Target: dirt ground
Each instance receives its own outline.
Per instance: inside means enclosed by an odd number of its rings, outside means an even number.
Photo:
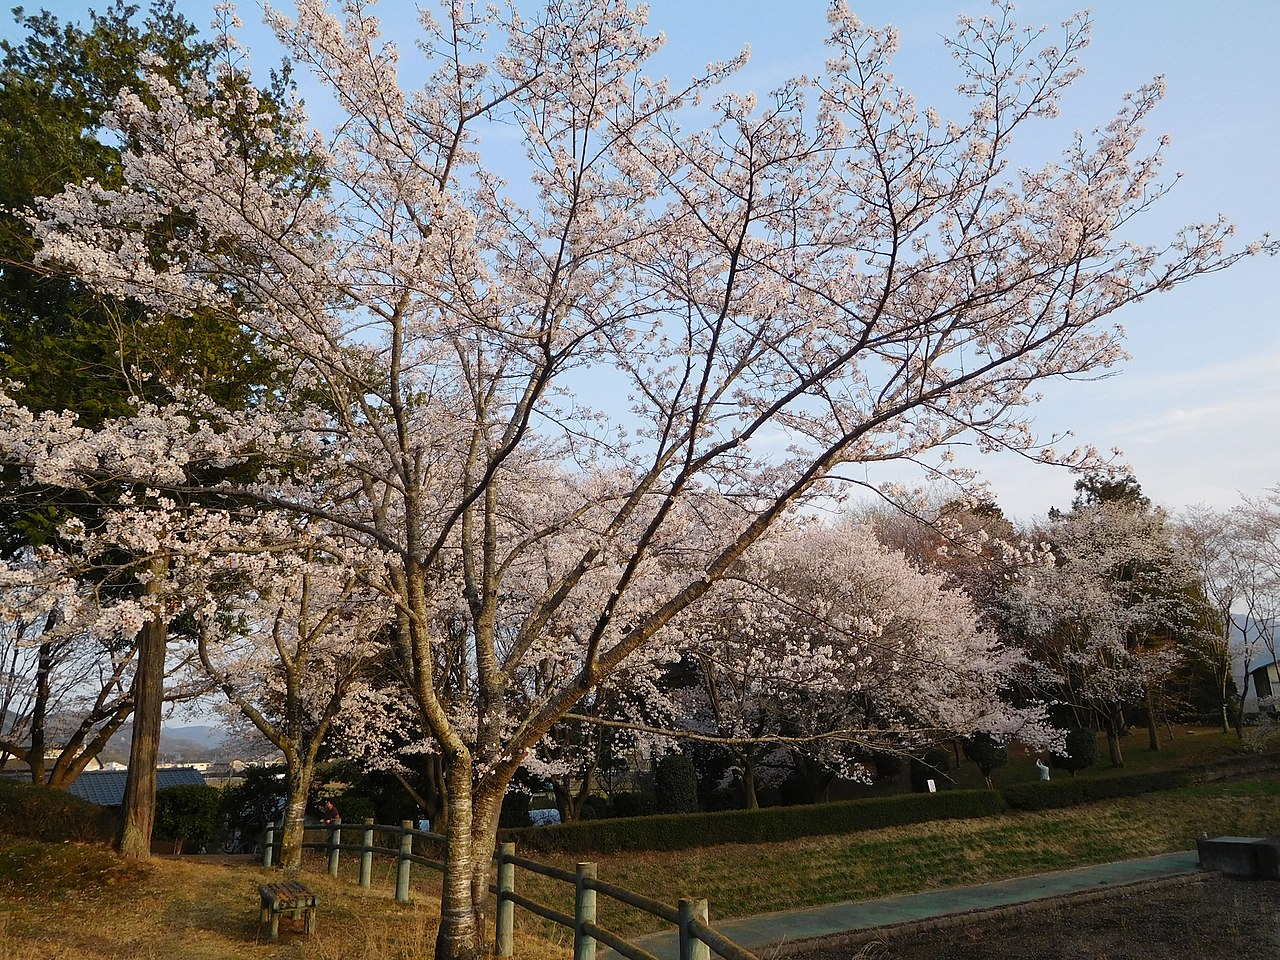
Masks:
[[[834,940],[788,956],[802,960],[1120,960],[1206,960],[1280,956],[1280,882],[1234,880],[1211,875],[1191,882],[1132,887],[1104,899],[1067,898],[1009,916],[967,920],[935,931],[884,931],[875,939],[855,945]]]

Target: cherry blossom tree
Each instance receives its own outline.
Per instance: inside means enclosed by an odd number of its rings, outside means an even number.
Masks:
[[[3,622],[0,626],[0,654],[3,664],[3,679],[0,683],[1,749],[27,763],[32,781],[65,788],[102,752],[113,735],[126,723],[133,711],[128,679],[136,648],[113,632],[101,630],[92,610],[92,590],[69,571],[64,559],[45,549],[40,556],[27,550],[0,570]],[[51,767],[46,760],[46,754],[57,750]]]
[[[1246,656],[1245,675],[1240,698],[1241,714],[1246,693],[1253,653],[1262,653],[1273,662],[1280,661],[1280,485],[1261,496],[1245,498],[1231,513],[1231,529],[1233,540],[1231,555],[1239,606],[1243,614],[1242,627]],[[1258,690],[1260,700],[1265,699],[1265,694]]]
[[[1194,566],[1211,625],[1199,633],[1188,646],[1191,655],[1202,664],[1213,681],[1215,695],[1220,702],[1222,733],[1228,733],[1234,714],[1237,733],[1242,737],[1242,705],[1249,681],[1248,666],[1257,651],[1257,639],[1247,627],[1243,632],[1244,644],[1236,650],[1236,642],[1241,633],[1236,624],[1234,608],[1243,602],[1247,589],[1247,566],[1243,561],[1239,535],[1230,512],[1197,506],[1186,509],[1179,515],[1175,533],[1180,548]],[[1245,668],[1239,704],[1235,704],[1232,693],[1236,658],[1243,658]]]
[[[198,614],[198,655],[203,668],[232,706],[283,753],[286,771],[286,800],[280,861],[286,868],[300,868],[306,806],[320,752],[354,685],[364,679],[378,655],[391,608],[369,589],[370,573],[353,569],[365,560],[353,557],[337,558],[327,552],[323,538],[312,535],[296,535],[284,544],[268,541],[239,552],[224,552],[213,559],[214,570],[205,573],[205,602]]]
[[[1155,723],[1155,691],[1181,656],[1176,639],[1187,618],[1191,588],[1196,584],[1192,565],[1176,547],[1164,511],[1140,499],[1078,499],[1071,513],[1054,515],[1044,535],[1049,545],[1039,564],[1025,566],[1009,586],[1005,599],[1007,624],[1020,637],[1032,659],[1048,669],[1040,680],[1045,691],[1054,691],[1075,716],[1077,726],[1105,729],[1113,766],[1124,765],[1118,737],[1126,728],[1125,706],[1145,699],[1150,723]],[[1152,750],[1159,747],[1152,731]]]
[[[980,629],[978,609],[960,588],[947,589],[942,574],[920,571],[904,554],[882,546],[871,526],[846,523],[832,528],[812,523],[759,543],[747,555],[734,581],[725,581],[697,611],[698,626],[690,625],[715,731],[735,754],[750,807],[755,796],[754,770],[768,750],[788,747],[795,758],[820,766],[830,776],[867,776],[865,765],[878,752],[906,754],[958,735],[985,733],[1004,743],[1016,736],[1036,749],[1048,749],[1055,737],[1041,707],[1013,708],[1007,696],[1028,664],[1020,652],[1004,647],[995,633]]]
[[[672,621],[699,602],[772,527],[811,497],[833,493],[841,465],[937,459],[960,438],[1080,466],[1094,455],[1043,448],[1027,424],[1036,381],[1094,372],[1123,359],[1113,311],[1272,245],[1230,251],[1225,221],[1194,224],[1156,246],[1134,244],[1125,230],[1159,199],[1162,143],[1142,146],[1143,126],[1163,91],[1158,80],[1124,100],[1115,118],[1038,169],[1015,169],[1009,150],[1019,129],[1056,114],[1090,30],[1086,16],[1072,18],[1051,37],[1016,26],[1008,9],[961,23],[951,43],[969,110],[947,121],[896,86],[889,69],[897,34],[864,26],[841,1],[831,6],[830,62],[761,96],[723,91],[745,54],[678,84],[644,72],[661,39],[621,0],[563,0],[529,13],[455,3],[421,15],[420,57],[403,63],[366,3],[332,14],[320,0],[298,0],[295,17],[267,13],[297,67],[311,70],[339,115],[329,134],[307,131],[300,103],[281,125],[246,82],[173,85],[153,75],[145,95],[124,93],[104,122],[127,144],[118,187],[85,182],[43,202],[32,219],[45,264],[65,266],[95,288],[161,313],[227,316],[268,345],[287,377],[252,407],[229,410],[193,389],[87,432],[70,418],[3,404],[0,455],[39,483],[74,486],[105,476],[317,518],[384,560],[373,584],[392,605],[391,648],[414,711],[440,754],[449,802],[438,958],[481,954],[490,858],[504,789],[531,749],[592,689],[648,649],[677,640]],[[567,662],[556,685],[527,696],[526,669],[549,656]],[[222,38],[224,76],[245,69],[231,35]],[[316,177],[297,177],[297,155],[314,158]],[[514,583],[542,564],[538,590]],[[232,137],[220,117],[247,119]]]

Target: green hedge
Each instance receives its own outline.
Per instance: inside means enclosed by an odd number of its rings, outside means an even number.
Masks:
[[[1009,808],[1017,810],[1038,810],[1065,807],[1108,799],[1133,796],[1191,785],[1194,779],[1186,770],[1168,770],[1143,773],[1125,773],[1089,778],[1075,778],[1052,781],[1038,781],[1010,786],[1002,791],[1005,803]]]
[[[589,821],[499,832],[502,840],[515,842],[521,851],[605,853],[623,850],[672,850],[731,843],[776,842],[800,837],[842,834],[942,819],[960,819],[993,815],[1002,809],[1000,795],[994,791],[950,791],[934,794],[906,794],[825,804]]]
[[[1225,759],[1211,764],[1172,770],[1029,782],[994,791],[989,790],[904,794],[835,803],[709,813],[664,815],[587,821],[550,826],[499,831],[501,840],[515,842],[523,852],[605,853],[626,850],[673,850],[729,843],[755,843],[779,841],[805,836],[834,835],[943,819],[962,819],[996,815],[1007,807],[1016,810],[1041,810],[1174,789],[1238,769],[1242,775],[1280,767],[1280,754]]]
[[[43,842],[84,841],[108,841],[113,837],[116,827],[115,817],[104,808],[74,796],[62,790],[34,784],[0,782],[0,834],[33,839]]]

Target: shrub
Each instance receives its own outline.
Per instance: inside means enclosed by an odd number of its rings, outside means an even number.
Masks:
[[[530,813],[530,795],[522,790],[509,791],[504,797],[499,816],[499,826],[506,828],[526,827],[532,824]]]
[[[624,818],[653,815],[657,812],[656,802],[653,794],[637,791],[614,793],[609,800],[609,816],[616,818]]]
[[[1007,745],[996,740],[990,733],[979,732],[963,740],[963,748],[965,757],[976,764],[990,787],[992,773],[997,769],[1007,764],[1009,757]]]
[[[344,824],[361,823],[367,819],[376,819],[375,814],[376,806],[374,800],[362,793],[346,792],[337,796],[333,801],[339,812]]]
[[[0,834],[53,843],[65,841],[109,841],[115,833],[116,817],[107,809],[51,787],[26,783],[0,783]]]
[[[1031,811],[1071,806],[1083,802],[1085,798],[1082,786],[1084,781],[1073,779],[1056,781],[1035,781],[1006,787],[1002,792],[1006,805],[1013,809]]]
[[[902,757],[898,754],[882,752],[874,754],[873,761],[876,781],[886,781],[892,783],[896,782],[902,771],[903,765]]]
[[[1065,748],[1065,753],[1052,755],[1054,766],[1067,771],[1073,775],[1077,772],[1094,765],[1098,758],[1098,748],[1097,731],[1089,728],[1075,728],[1067,732]]]
[[[1192,777],[1185,770],[1167,770],[1144,773],[1119,774],[1086,779],[1082,778],[1054,781],[1040,781],[1010,786],[1003,791],[1004,801],[1010,808],[1024,810],[1038,810],[1071,806],[1077,804],[1121,797],[1135,796],[1158,791],[1178,788],[1192,783]]]
[[[183,785],[157,790],[154,838],[160,840],[173,840],[182,839],[186,850],[196,852],[209,847],[217,827],[222,800],[222,792],[213,786]]]
[[[522,830],[502,831],[502,839],[517,843],[519,850],[546,852],[603,853],[625,850],[673,850],[730,843],[778,842],[805,836],[833,835],[941,819],[958,819],[994,815],[1002,810],[999,793],[984,791],[950,791],[945,794],[906,794],[815,805],[668,815],[582,822]]]
[[[946,750],[936,747],[926,752],[921,759],[912,758],[910,772],[911,785],[913,792],[920,793],[928,792],[927,780],[933,779],[938,790],[954,786],[954,781],[949,777],[950,757]]]
[[[698,808],[698,794],[695,768],[691,760],[682,752],[673,752],[658,761],[655,771],[654,786],[655,799],[658,812],[668,814],[695,812]]]
[[[579,810],[579,820],[599,820],[609,818],[609,802],[607,798],[596,794],[592,794],[584,798]]]
[[[241,842],[259,839],[268,824],[277,821],[285,804],[285,766],[256,767],[245,770],[242,782],[224,792],[221,811],[222,821],[228,839],[239,836]]]

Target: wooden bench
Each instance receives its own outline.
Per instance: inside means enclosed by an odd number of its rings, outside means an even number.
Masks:
[[[304,930],[309,935],[315,930],[315,917],[318,899],[304,884],[297,880],[260,885],[259,890],[261,899],[260,922],[271,921],[271,939],[278,940],[278,930],[279,918],[282,913],[290,913],[294,919],[304,918]]]

